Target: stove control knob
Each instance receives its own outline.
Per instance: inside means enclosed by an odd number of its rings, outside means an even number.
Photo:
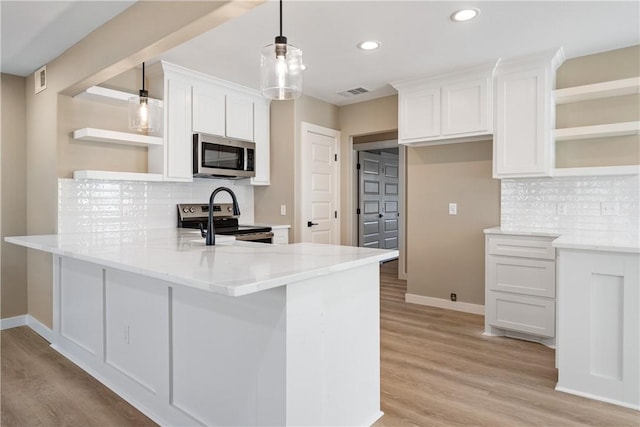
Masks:
[[[194,207],[190,207],[192,208],[189,208],[189,212],[192,213],[196,212],[195,211]]]
[[[227,209],[228,212],[232,212],[232,207],[228,206]]]
[[[189,209],[185,207],[184,206],[183,211],[184,213],[188,213],[189,211]]]

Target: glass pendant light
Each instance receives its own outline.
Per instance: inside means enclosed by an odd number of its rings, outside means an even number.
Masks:
[[[287,43],[287,38],[282,35],[282,0],[280,0],[280,35],[275,37],[275,43],[265,46],[262,51],[261,58],[261,87],[262,93],[265,97],[276,100],[283,100],[294,99],[298,97],[302,94],[302,51],[298,48]]]
[[[145,88],[145,64],[143,61],[142,66],[142,88],[139,92],[139,96],[134,96],[129,99],[129,128],[141,132],[153,132],[158,130],[160,103],[159,101],[148,97],[148,92]]]

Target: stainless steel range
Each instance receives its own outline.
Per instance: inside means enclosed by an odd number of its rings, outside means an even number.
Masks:
[[[213,212],[215,233],[221,235],[233,235],[238,240],[268,243],[272,243],[273,234],[270,227],[266,226],[240,226],[238,222],[238,217],[233,215],[233,205],[230,203],[213,204]],[[209,206],[208,204],[178,204],[178,228],[206,229],[207,225]]]

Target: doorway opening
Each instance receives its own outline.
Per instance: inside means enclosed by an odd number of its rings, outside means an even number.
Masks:
[[[352,151],[352,196],[350,202],[353,215],[351,220],[352,244],[356,246],[386,249],[398,249],[400,254],[398,273],[398,278],[406,278],[405,247],[405,226],[406,222],[405,205],[405,147],[398,144],[397,137],[389,140],[389,133],[383,133],[377,139],[375,134],[351,138]]]

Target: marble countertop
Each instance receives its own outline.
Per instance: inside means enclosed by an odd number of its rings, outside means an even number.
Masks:
[[[485,234],[496,234],[530,236],[555,237],[552,243],[554,247],[562,249],[573,249],[629,253],[640,253],[640,236],[629,233],[600,232],[596,231],[591,232],[587,231],[568,233],[557,233],[545,231],[525,230],[505,230],[498,226],[483,230]]]
[[[233,237],[216,235],[216,246],[206,246],[198,231],[170,228],[119,232],[83,233],[5,237],[7,242],[59,255],[86,261],[167,281],[180,285],[230,296],[241,296],[372,263],[376,263],[398,257],[398,251],[305,243],[278,245],[236,241]]]

